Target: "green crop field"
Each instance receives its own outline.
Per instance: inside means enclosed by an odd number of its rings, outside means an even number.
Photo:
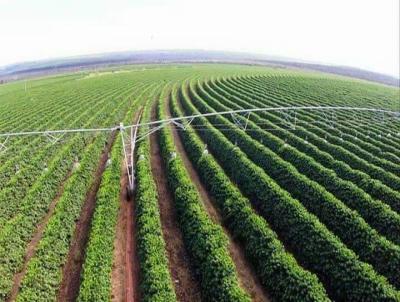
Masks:
[[[400,301],[400,115],[354,110],[338,110],[254,111],[250,114],[203,115],[207,113],[247,109],[298,106],[331,106],[372,108],[400,112],[400,89],[348,78],[301,70],[218,64],[177,65],[141,65],[33,79],[0,85],[0,134],[29,131],[111,128],[119,125],[146,124],[138,128],[134,157],[135,188],[132,196],[126,190],[129,177],[124,156],[121,128],[103,131],[0,137],[0,301],[383,301]],[[197,118],[167,124],[156,131],[148,122],[201,114]]]

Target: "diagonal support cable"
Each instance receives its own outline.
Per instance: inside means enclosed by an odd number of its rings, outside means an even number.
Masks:
[[[5,152],[7,150],[6,143],[8,142],[9,138],[9,137],[8,135],[4,141],[0,143],[0,153]]]
[[[50,132],[45,132],[44,135],[52,144],[53,145],[60,141],[63,137],[66,134],[61,132],[60,133],[54,134],[48,133]]]
[[[156,127],[152,128],[151,128],[144,133],[137,137],[136,142],[138,142],[144,139],[148,136],[164,127],[172,122],[165,122]]]
[[[184,127],[184,130],[186,130],[186,128],[190,126],[194,119],[194,117],[190,118],[187,122]]]
[[[183,130],[185,130],[185,126],[181,123],[177,121],[172,121],[173,125],[174,123],[175,125]]]
[[[234,112],[232,113],[231,114],[232,119],[236,126],[237,126],[242,129],[244,128],[244,127],[238,117],[237,118]]]
[[[245,132],[247,129],[248,124],[251,112],[248,112],[246,118],[245,126],[244,127]]]
[[[127,175],[129,184],[131,183],[131,177],[129,165],[128,158],[127,145],[125,141],[126,139],[126,132],[123,123],[120,123],[119,129],[122,142],[123,151],[124,155],[124,159],[126,170]]]
[[[288,110],[280,110],[279,112],[281,113],[285,122],[289,129],[295,129],[297,121],[297,113],[298,112],[294,111],[294,115],[293,116],[292,111]]]

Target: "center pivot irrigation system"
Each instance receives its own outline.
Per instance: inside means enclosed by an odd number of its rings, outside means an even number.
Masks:
[[[341,111],[348,111],[353,112],[353,117],[356,119],[361,112],[368,112],[372,113],[371,122],[375,122],[384,123],[388,120],[400,121],[400,112],[371,108],[331,106],[292,106],[290,107],[269,107],[215,112],[186,116],[178,117],[130,125],[124,125],[121,122],[118,126],[107,128],[71,129],[58,130],[18,132],[0,133],[0,138],[4,139],[0,144],[0,153],[7,149],[6,145],[11,137],[23,136],[42,135],[47,137],[52,143],[56,143],[66,134],[77,133],[100,132],[107,132],[120,131],[123,146],[123,150],[128,177],[129,182],[128,187],[128,193],[132,194],[135,188],[134,163],[134,155],[136,143],[151,134],[159,130],[167,125],[173,124],[177,126],[179,130],[184,130],[191,124],[193,120],[199,117],[230,115],[236,126],[242,130],[246,131],[250,115],[254,112],[258,112],[275,111],[281,113],[289,129],[296,130],[296,126],[298,122],[297,112],[301,110],[319,111],[329,124],[331,128],[335,127],[336,116],[334,112]],[[146,131],[138,136],[138,131],[139,127],[146,127]],[[140,122],[140,114],[138,119]]]

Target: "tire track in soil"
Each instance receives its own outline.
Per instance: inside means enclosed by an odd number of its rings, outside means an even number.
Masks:
[[[140,300],[139,289],[139,276],[140,270],[139,261],[137,253],[136,234],[136,215],[134,215],[134,206],[135,208],[134,198],[132,198],[127,200],[128,205],[127,209],[126,234],[126,250],[125,254],[127,275],[126,280],[126,302],[132,302]]]
[[[44,217],[38,225],[33,237],[27,246],[24,258],[24,262],[21,271],[20,271],[14,275],[13,286],[9,297],[6,301],[8,302],[15,301],[18,295],[20,287],[22,280],[25,275],[27,270],[28,264],[30,262],[31,258],[35,256],[37,246],[41,239],[46,226],[49,220],[52,216],[54,212],[56,206],[64,191],[64,187],[66,182],[70,177],[72,175],[73,169],[71,169],[61,184],[55,197],[50,204],[48,211]]]
[[[114,256],[111,277],[111,283],[112,287],[111,294],[111,302],[131,302],[140,300],[139,285],[139,278],[140,268],[136,245],[136,217],[134,214],[135,202],[134,198],[128,196],[127,190],[128,182],[128,176],[125,162],[122,161],[121,169],[122,169],[120,185],[120,207],[117,220],[116,235],[114,242]],[[133,119],[135,125],[138,121],[139,115],[141,111],[140,109]]]
[[[139,272],[140,270],[136,247],[136,233],[135,229],[136,223],[136,217],[134,214],[135,203],[133,198],[129,198],[126,188],[128,184],[128,177],[126,172],[124,172],[121,178],[120,211],[119,209],[117,228],[117,232],[114,244],[114,260],[112,272],[112,292],[111,301],[116,302],[131,302],[139,300]],[[126,165],[124,164],[122,169],[126,170]]]
[[[175,209],[173,197],[168,187],[167,178],[163,160],[160,151],[160,147],[158,141],[158,134],[157,132],[150,135],[151,165],[152,172],[157,188],[160,213],[163,236],[166,244],[166,249],[169,262],[169,268],[178,301],[185,302],[194,302],[201,301],[200,290],[198,282],[195,278],[191,268],[189,258],[183,242],[183,237],[181,232],[179,226]],[[152,120],[156,120],[155,109],[154,105],[151,115]]]
[[[127,178],[126,171],[122,175],[120,183],[121,188],[120,199],[120,206],[118,214],[117,222],[116,235],[114,242],[114,250],[112,271],[111,278],[112,290],[111,301],[116,302],[121,302],[125,301],[126,270],[125,261],[125,257],[127,233],[127,219],[128,211],[127,209],[129,205],[127,193],[125,189],[128,183]],[[124,171],[125,165],[121,166],[122,171]]]
[[[94,212],[96,201],[96,197],[101,181],[102,175],[106,167],[107,160],[117,133],[116,131],[113,131],[103,151],[91,186],[86,196],[79,219],[76,224],[74,233],[67,259],[62,271],[62,280],[57,297],[57,301],[75,301],[79,293],[80,283],[80,278],[82,267],[84,260],[86,247],[89,236],[91,221]]]
[[[252,264],[247,259],[245,255],[244,250],[240,243],[235,240],[234,239],[224,225],[223,220],[216,206],[214,206],[215,202],[203,184],[196,170],[188,156],[181,140],[176,126],[171,126],[175,146],[184,163],[185,167],[188,172],[193,183],[199,192],[204,205],[209,215],[214,222],[222,226],[224,232],[227,236],[229,241],[229,245],[228,247],[230,255],[235,265],[241,287],[248,293],[254,302],[267,302],[271,301],[267,293],[258,277]],[[167,117],[171,116],[168,104],[166,109]]]

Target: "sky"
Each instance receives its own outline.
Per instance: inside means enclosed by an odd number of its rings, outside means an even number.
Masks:
[[[200,1],[186,0],[7,0],[0,0],[0,66],[18,62],[51,58],[116,51],[158,49],[195,49],[240,51],[293,58],[324,63],[357,67],[400,77],[399,14],[399,0],[204,0]]]

